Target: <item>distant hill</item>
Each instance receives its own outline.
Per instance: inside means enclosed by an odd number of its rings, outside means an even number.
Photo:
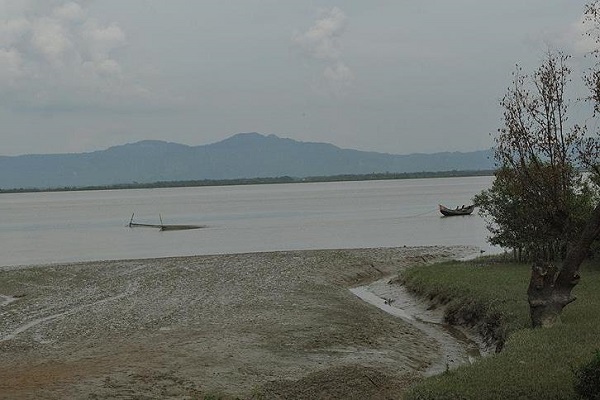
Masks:
[[[267,136],[256,133],[241,133],[214,144],[193,146],[150,140],[127,144],[89,153],[9,156],[0,156],[0,189],[73,187],[130,183],[148,183],[160,181],[174,181],[289,176],[300,177],[352,174],[426,172],[461,170],[485,170],[494,168],[490,150],[470,152],[449,152],[430,154],[397,155],[344,149],[325,143],[301,142],[272,135]]]

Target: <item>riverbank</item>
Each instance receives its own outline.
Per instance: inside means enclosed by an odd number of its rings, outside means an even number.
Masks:
[[[4,398],[86,398],[105,399],[134,395],[144,398],[203,398],[210,395],[219,398],[398,398],[404,389],[422,376],[441,356],[438,343],[411,324],[380,311],[353,295],[348,289],[394,274],[408,266],[457,258],[474,252],[470,247],[414,247],[407,248],[301,251],[100,262],[24,267],[9,267],[0,271],[0,292],[3,296],[0,311],[0,351],[4,355],[0,370],[0,395]]]
[[[401,272],[400,280],[408,290],[445,307],[445,319],[451,323],[472,325],[491,343],[498,344],[502,351],[494,356],[481,359],[474,366],[455,369],[420,382],[407,392],[404,398],[412,400],[462,399],[469,400],[521,399],[570,399],[579,398],[575,392],[574,385],[576,381],[574,370],[591,361],[600,347],[600,318],[598,312],[600,305],[600,270],[597,260],[591,260],[582,266],[580,283],[573,289],[577,300],[566,307],[561,314],[562,323],[547,329],[531,329],[526,292],[529,282],[531,265],[527,264],[516,264],[506,260],[490,258],[481,258],[473,261],[459,263],[453,262],[406,269]]]

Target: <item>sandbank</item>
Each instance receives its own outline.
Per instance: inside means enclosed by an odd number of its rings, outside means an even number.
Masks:
[[[348,290],[395,274],[406,266],[459,258],[472,254],[477,250],[469,246],[449,247],[417,247],[300,251],[94,262],[4,268],[0,270],[0,398],[47,398],[100,399],[124,398],[167,399],[203,398],[208,395],[230,398],[300,399],[311,398],[399,398],[404,388],[423,376],[441,357],[439,343],[405,320],[394,317],[360,299]]]

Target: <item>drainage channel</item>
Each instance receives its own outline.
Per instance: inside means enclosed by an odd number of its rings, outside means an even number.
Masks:
[[[440,357],[425,372],[425,376],[431,376],[456,368],[461,365],[470,364],[490,352],[478,338],[455,326],[443,323],[443,310],[430,310],[428,304],[424,301],[414,297],[402,286],[397,284],[390,284],[390,278],[388,277],[364,286],[356,287],[349,290],[364,301],[375,306],[384,311],[409,323],[437,342],[440,347]]]

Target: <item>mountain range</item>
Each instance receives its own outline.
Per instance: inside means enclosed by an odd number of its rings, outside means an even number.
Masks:
[[[491,150],[468,152],[452,152],[400,155],[345,149],[326,143],[302,142],[276,136],[256,133],[240,133],[216,143],[197,146],[191,146],[161,141],[148,140],[112,147],[105,150],[85,153],[8,156],[0,156],[0,189],[76,187],[136,183],[214,179],[264,178],[286,176],[301,177],[350,174],[431,172],[461,170],[489,170],[494,168]]]

